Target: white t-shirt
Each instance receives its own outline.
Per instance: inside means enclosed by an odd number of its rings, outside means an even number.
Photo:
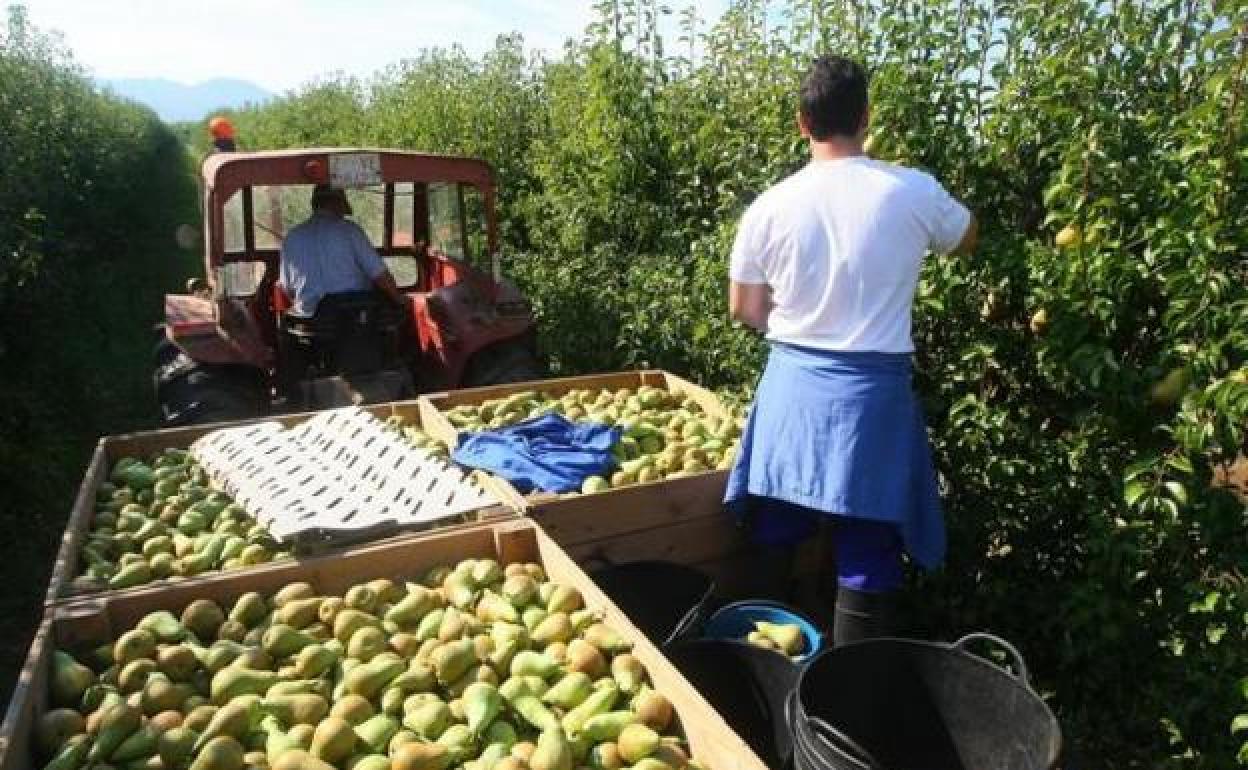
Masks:
[[[364,231],[353,221],[315,212],[309,219],[291,229],[284,238],[280,258],[280,282],[292,300],[291,314],[300,317],[312,317],[324,295],[369,290],[378,276],[386,270],[386,264],[373,247]]]
[[[911,334],[911,309],[922,259],[927,251],[948,252],[957,246],[968,229],[971,213],[927,173],[859,156],[834,160],[815,161],[763,193],[748,209],[741,220],[731,256],[730,277],[736,283],[769,285],[774,306],[768,321],[768,339],[826,350],[909,353],[914,350]]]

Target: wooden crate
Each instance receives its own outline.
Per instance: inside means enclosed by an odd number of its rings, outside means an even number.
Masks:
[[[187,448],[197,439],[215,430],[266,421],[278,421],[288,428],[297,425],[315,414],[310,412],[265,417],[233,422],[166,429],[103,437],[98,443],[80,486],[71,511],[53,569],[45,599],[45,606],[67,601],[76,601],[99,594],[72,594],[69,590],[71,582],[80,572],[79,555],[82,544],[89,533],[97,488],[106,480],[115,461],[123,456],[145,456],[167,448]],[[500,505],[482,510],[474,519],[481,520],[514,516],[514,489],[509,497],[504,490],[494,488],[496,481],[481,473],[481,482],[499,497]],[[362,407],[383,421],[395,413],[396,404],[380,404]],[[421,415],[432,413],[432,408],[427,406],[403,414],[419,421]],[[144,585],[155,585],[198,580],[201,576],[185,578],[171,578]],[[436,394],[419,401],[439,398]],[[400,538],[404,533],[389,533]]]
[[[748,558],[745,541],[734,519],[722,511],[728,471],[716,470],[685,477],[631,485],[596,494],[561,497],[541,493],[525,496],[516,493],[512,502],[581,563],[588,566],[638,560],[657,559],[695,566],[711,575],[730,594],[750,592],[749,573],[739,569],[743,559]],[[454,447],[458,432],[441,412],[460,405],[480,403],[525,390],[540,390],[557,396],[574,389],[612,390],[650,385],[692,397],[708,414],[720,417],[731,416],[713,392],[660,369],[584,376],[453,391],[424,404],[426,429]]]
[[[709,704],[552,539],[531,522],[514,520],[431,534],[422,538],[361,546],[339,555],[258,566],[251,570],[217,574],[195,582],[141,588],[50,609],[32,645],[0,731],[0,770],[31,770],[30,734],[37,718],[47,707],[47,681],[53,649],[71,649],[108,642],[150,612],[163,609],[178,613],[190,601],[205,596],[226,606],[246,591],[271,593],[292,582],[307,581],[324,594],[342,593],[349,585],[379,577],[400,578],[417,576],[432,567],[468,558],[494,557],[502,563],[536,561],[543,565],[551,579],[580,589],[587,606],[605,611],[607,622],[634,642],[634,653],[645,666],[656,688],[671,700],[694,757],[713,770],[765,770],[765,765]]]

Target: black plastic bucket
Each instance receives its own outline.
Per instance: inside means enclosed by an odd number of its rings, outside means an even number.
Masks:
[[[730,726],[771,769],[787,767],[793,753],[793,735],[786,716],[786,703],[797,686],[799,667],[779,653],[738,641],[707,639],[677,641],[664,650],[665,655],[720,714]]]
[[[638,561],[608,566],[591,572],[591,578],[650,640],[660,646],[681,638],[700,625],[715,589],[715,583],[709,576],[691,567],[663,561]]]
[[[1059,725],[1047,705],[1031,690],[1022,658],[1010,644],[988,634],[972,634],[951,645],[891,638],[868,640],[825,651],[803,669],[788,711],[794,734],[795,770],[1056,770],[1063,744]],[[963,648],[974,640],[988,640],[1010,652],[1017,677]]]

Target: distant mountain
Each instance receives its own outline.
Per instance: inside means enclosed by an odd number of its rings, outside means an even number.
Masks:
[[[163,120],[171,122],[201,119],[213,110],[225,107],[241,107],[248,103],[259,103],[271,98],[273,94],[254,84],[243,80],[222,78],[209,80],[193,85],[188,85],[161,78],[123,78],[119,79],[100,79],[100,85],[120,95],[153,108]]]

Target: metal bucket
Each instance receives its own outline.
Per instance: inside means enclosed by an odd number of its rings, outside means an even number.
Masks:
[[[804,667],[789,706],[789,721],[794,733],[794,761],[796,770],[1057,770],[1063,744],[1059,726],[1049,707],[1031,690],[1024,661],[1014,646],[994,636],[977,632],[950,644],[891,638],[868,640],[825,651]],[[974,640],[987,640],[1010,652],[1015,676],[964,649]]]

